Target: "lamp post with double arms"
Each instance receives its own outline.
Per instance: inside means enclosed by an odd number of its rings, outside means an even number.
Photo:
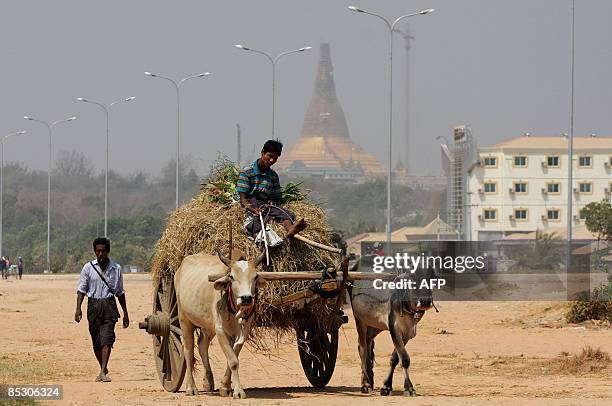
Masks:
[[[390,74],[389,85],[389,126],[388,149],[387,184],[387,208],[386,231],[386,246],[385,251],[386,255],[392,255],[391,250],[391,185],[392,163],[392,140],[393,130],[392,126],[393,112],[393,32],[397,24],[406,18],[416,16],[428,14],[436,10],[428,9],[414,13],[403,15],[397,18],[392,22],[386,18],[378,14],[361,9],[354,6],[347,7],[352,11],[372,15],[384,21],[389,31],[390,44],[389,55],[389,70]]]
[[[20,131],[6,135],[0,139],[0,146],[1,150],[0,155],[0,259],[3,255],[3,178],[4,156],[4,144],[5,140],[13,136],[18,136],[26,134],[26,131]]]
[[[106,117],[106,162],[105,177],[104,212],[104,237],[108,237],[108,181],[109,159],[109,109],[114,105],[123,102],[127,102],[131,101],[135,99],[135,97],[130,97],[128,98],[120,99],[113,102],[105,106],[104,104],[89,99],[81,98],[77,98],[78,101],[89,103],[96,105],[103,109],[105,113]]]
[[[49,152],[48,175],[48,188],[47,211],[47,254],[46,258],[47,270],[51,272],[50,263],[50,199],[51,181],[52,147],[52,131],[54,127],[58,124],[72,121],[76,119],[74,116],[66,119],[55,121],[50,123],[27,116],[24,116],[24,119],[36,122],[42,124],[46,126],[48,130],[49,142]]]
[[[177,139],[176,162],[176,177],[175,200],[175,208],[178,208],[179,204],[179,176],[180,144],[180,88],[182,84],[186,81],[190,79],[199,78],[205,77],[210,75],[210,72],[204,72],[194,75],[186,77],[178,81],[158,74],[152,73],[147,71],[144,74],[151,77],[158,78],[166,80],[170,82],[174,85],[176,91],[177,105]]]
[[[276,64],[281,57],[287,55],[295,53],[302,52],[312,49],[312,47],[308,46],[293,50],[283,52],[274,57],[263,51],[258,50],[247,47],[243,45],[238,44],[234,47],[247,51],[257,53],[263,55],[270,61],[272,68],[272,137],[274,140],[275,136],[275,90],[276,86],[275,82],[276,70]]]

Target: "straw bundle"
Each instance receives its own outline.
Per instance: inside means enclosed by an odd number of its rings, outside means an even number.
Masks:
[[[210,198],[210,189],[205,186],[200,193],[188,203],[175,211],[168,219],[165,230],[157,244],[151,272],[156,284],[161,277],[171,277],[179,267],[184,257],[196,253],[215,254],[218,250],[228,256],[229,224],[232,224],[233,247],[239,249],[250,259],[256,258],[263,250],[248,238],[242,228],[245,213],[238,203],[223,204]],[[290,271],[318,271],[332,267],[339,261],[338,256],[309,246],[299,241],[290,239],[278,246],[270,249],[271,265],[265,271],[285,272]],[[293,313],[295,309],[291,306],[276,307],[270,304],[273,299],[306,289],[307,281],[280,281],[268,283],[263,290],[259,292],[256,316],[256,325],[261,326],[272,327],[278,338],[285,332],[293,331],[295,324]],[[301,234],[310,239],[328,245],[333,245],[330,240],[330,230],[323,210],[313,204],[302,201],[295,201],[283,205],[298,217],[305,218],[309,226]],[[269,225],[280,236],[284,238],[285,230],[281,225],[271,221]],[[312,309],[313,317],[317,317],[325,313],[324,309]]]

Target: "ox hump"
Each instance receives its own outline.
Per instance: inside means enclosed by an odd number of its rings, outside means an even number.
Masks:
[[[231,252],[231,259],[235,261],[245,260],[246,258],[245,254],[240,250],[236,248],[233,248]]]

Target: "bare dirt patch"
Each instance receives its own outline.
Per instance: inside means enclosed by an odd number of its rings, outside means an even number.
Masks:
[[[325,406],[370,404],[376,402],[382,404],[447,405],[492,403],[509,405],[522,404],[610,404],[612,400],[611,366],[604,353],[612,354],[612,329],[604,325],[573,325],[560,320],[553,328],[546,325],[566,312],[567,304],[552,302],[443,302],[438,305],[440,313],[428,312],[419,326],[418,336],[407,345],[411,358],[411,377],[419,396],[408,400],[401,396],[402,371],[396,370],[394,396],[384,398],[377,394],[366,395],[360,394],[360,371],[354,322],[349,312],[350,321],[340,332],[340,344],[335,374],[327,388],[312,389],[302,371],[295,343],[286,343],[263,354],[247,347],[241,355],[241,378],[249,398],[240,404],[264,404],[285,405],[314,403]],[[73,321],[77,275],[32,277],[28,275],[22,281],[0,282],[0,383],[52,383],[64,385],[65,403],[74,404],[230,404],[229,400],[210,393],[187,398],[182,391],[175,394],[164,392],[159,383],[152,354],[152,339],[136,326],[151,311],[151,281],[144,275],[126,275],[125,282],[132,325],[127,329],[116,328],[117,341],[109,367],[113,383],[93,383],[97,370],[85,322],[78,324]],[[388,335],[384,333],[376,341],[375,383],[378,389],[387,370],[388,360],[393,348]],[[217,344],[213,341],[211,361],[217,384],[224,370],[224,357]],[[195,381],[201,388],[202,376],[199,370]]]

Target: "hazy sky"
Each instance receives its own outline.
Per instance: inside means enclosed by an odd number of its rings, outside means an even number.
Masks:
[[[3,0],[0,15],[0,44],[3,56],[0,71],[0,134],[27,128],[29,135],[6,142],[5,161],[22,161],[34,168],[47,169],[48,146],[46,128],[24,120],[24,114],[52,122],[75,114],[79,120],[55,127],[53,151],[77,149],[89,156],[96,168],[103,169],[105,154],[104,112],[95,106],[75,101],[78,96],[106,103],[128,96],[137,96],[134,102],[116,105],[111,112],[111,167],[122,173],[144,170],[157,172],[176,153],[176,93],[169,82],[144,76],[146,70],[179,79],[203,71],[213,72],[209,78],[186,81],[181,90],[181,152],[191,155],[199,170],[205,169],[219,150],[235,158],[235,125],[240,122],[244,141],[243,156],[249,156],[255,143],[258,148],[271,132],[271,66],[264,57],[233,48],[239,43],[274,54],[308,45],[314,50],[284,57],[277,66],[277,135],[289,146],[301,132],[305,110],[311,98],[320,42],[330,42],[338,96],[345,112],[352,138],[385,163],[388,115],[388,31],[380,19],[347,10],[351,4],[392,18],[426,8],[437,8],[433,14],[409,19],[411,34],[415,36],[411,52],[411,131],[416,152],[412,156],[412,166],[416,173],[441,173],[436,135],[450,136],[455,125],[469,123],[481,147],[526,132],[548,136],[569,131],[569,105],[571,0],[444,0],[378,1],[371,0],[169,1]],[[612,45],[612,0],[576,0],[575,134],[612,135]],[[404,94],[405,55],[402,38],[395,41],[395,159],[403,152],[405,99]]]

